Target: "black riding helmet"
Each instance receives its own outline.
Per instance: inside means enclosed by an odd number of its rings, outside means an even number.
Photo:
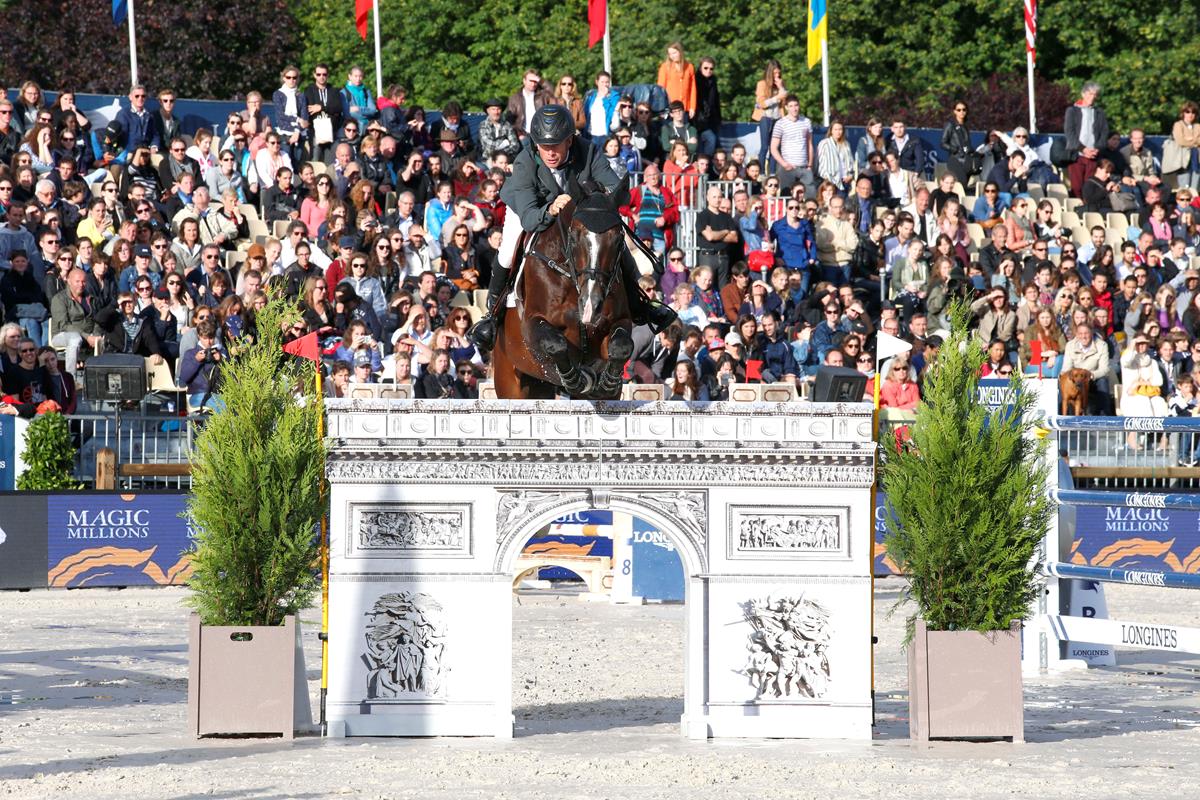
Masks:
[[[530,134],[535,144],[549,146],[558,144],[566,140],[575,133],[575,125],[570,111],[565,106],[554,104],[548,104],[537,110],[534,115],[530,127]]]

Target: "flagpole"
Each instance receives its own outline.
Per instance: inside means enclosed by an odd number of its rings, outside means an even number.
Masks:
[[[612,77],[612,71],[610,45],[610,32],[608,4],[606,2],[605,7],[605,26],[603,40],[603,49],[604,71],[608,73]],[[612,78],[612,84],[616,83],[615,78]]]
[[[134,14],[134,0],[127,0],[127,17],[128,33],[130,57],[131,87],[139,84],[136,45],[135,23]]]
[[[329,536],[327,515],[322,507],[320,526],[320,560],[322,584],[321,592],[322,608],[320,641],[321,645],[321,671],[319,721],[322,735],[327,735],[327,726],[326,707],[328,683],[328,642],[329,618]],[[321,366],[319,360],[315,365],[316,402],[323,405],[323,392]],[[318,418],[318,438],[323,438],[324,433],[323,409]],[[322,483],[320,493],[324,496],[324,487]]]
[[[1029,103],[1029,133],[1033,134],[1037,132],[1035,103],[1034,64],[1036,57],[1037,17],[1037,0],[1024,0],[1023,4],[1027,62],[1028,99]]]
[[[380,25],[379,6],[379,0],[373,0],[374,34],[374,45],[376,82],[377,86],[376,97],[378,98],[383,96],[383,86],[381,52]]]
[[[823,96],[823,109],[824,117],[823,124],[826,129],[830,124],[830,96],[829,73],[829,60],[827,40],[827,36],[821,41],[821,49]]]
[[[1037,132],[1035,104],[1034,72],[1034,57],[1032,52],[1027,49],[1027,69],[1029,112],[1029,132],[1032,134]]]

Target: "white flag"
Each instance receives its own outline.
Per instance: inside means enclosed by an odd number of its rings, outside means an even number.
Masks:
[[[876,346],[877,350],[876,357],[876,362],[878,363],[898,354],[906,352],[912,349],[912,344],[882,331],[877,334]]]

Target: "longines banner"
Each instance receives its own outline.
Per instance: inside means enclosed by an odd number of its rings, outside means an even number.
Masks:
[[[186,506],[186,494],[153,492],[136,494],[91,491],[63,493],[0,492],[0,529],[0,588],[75,588],[150,585],[176,585],[185,583],[191,569],[184,553],[191,545],[192,529],[181,515]]]

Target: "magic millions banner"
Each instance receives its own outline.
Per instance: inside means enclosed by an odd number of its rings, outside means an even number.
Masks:
[[[1061,507],[1064,540],[1070,541],[1062,560],[1075,564],[1100,567],[1188,573],[1200,573],[1200,512],[1146,508],[1132,508],[1121,505]],[[898,574],[897,567],[888,556],[885,541],[887,533],[886,495],[880,491],[876,496],[874,569],[876,575]]]
[[[90,492],[58,493],[0,492],[0,529],[0,588],[73,588],[184,584],[191,570],[185,553],[191,545],[193,531],[183,516],[187,494],[162,492],[128,493]]]

